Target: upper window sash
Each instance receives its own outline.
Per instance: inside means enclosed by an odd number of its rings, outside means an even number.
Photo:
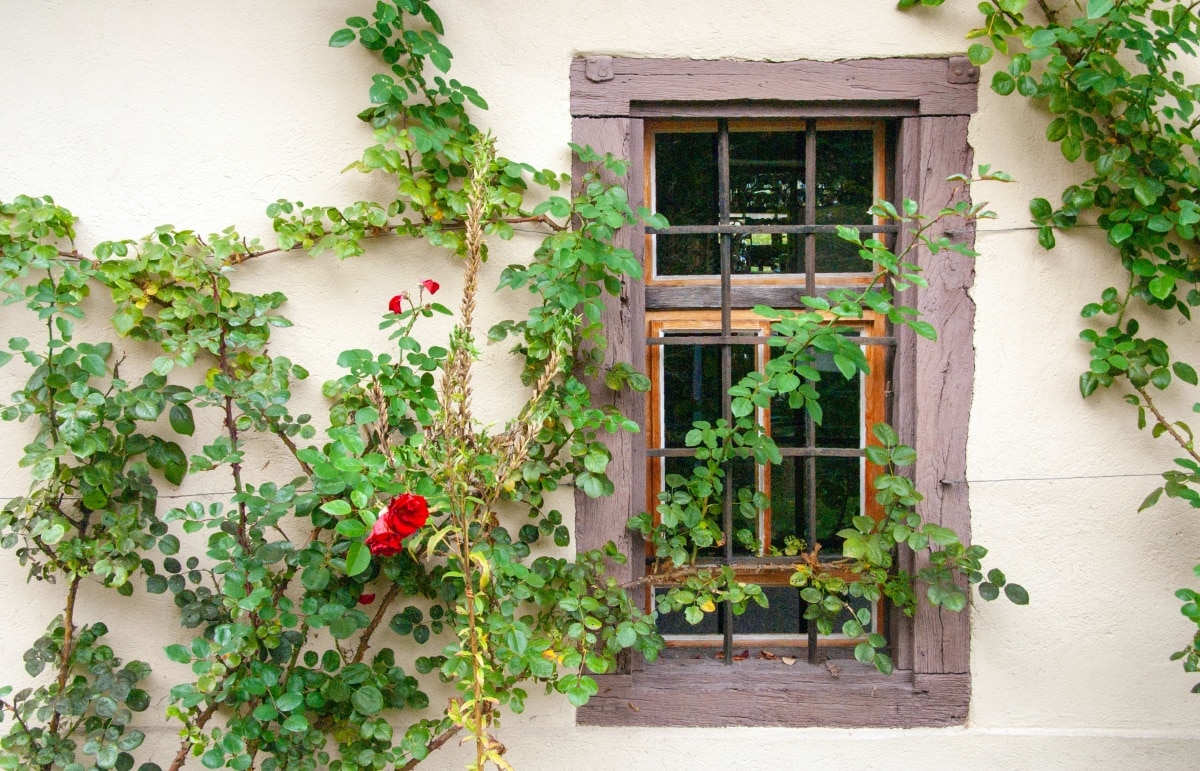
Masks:
[[[838,239],[836,230],[839,225],[855,226],[862,233],[894,233],[899,228],[867,213],[873,201],[888,196],[887,126],[883,120],[726,120],[646,121],[644,195],[651,207],[671,220],[668,229],[647,229],[645,276],[651,286],[682,286],[720,283],[721,237],[733,238],[732,283],[742,285],[802,285],[867,283],[872,276],[854,248]],[[728,138],[727,156],[719,152],[724,133]]]

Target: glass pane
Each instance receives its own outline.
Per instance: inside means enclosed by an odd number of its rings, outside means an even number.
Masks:
[[[732,223],[744,225],[777,225],[804,224],[804,135],[799,132],[783,132],[739,132],[730,134],[730,206]],[[754,234],[734,238],[734,273],[790,273],[803,272],[802,239],[779,234]]]
[[[672,226],[717,224],[719,219],[717,159],[717,134],[713,132],[695,133],[660,133],[655,135],[655,207],[657,212],[663,214]],[[656,274],[666,276],[720,274],[719,238],[711,235],[692,235],[656,236]]]
[[[718,220],[717,132],[697,132],[693,133],[660,133],[655,135],[655,182],[656,210],[667,218],[672,226],[715,224]]]
[[[733,236],[731,271],[736,274],[757,274],[804,273],[804,236],[795,234],[780,234],[756,233]]]
[[[714,423],[722,417],[724,398],[721,388],[721,347],[717,345],[665,345],[662,352],[663,434],[666,447],[685,447],[687,434],[698,420]],[[735,505],[734,553],[739,554],[753,554],[761,537],[757,511],[744,513]],[[739,459],[732,462],[732,482],[736,501],[739,490],[746,489],[751,494],[759,489],[757,468],[751,459]],[[730,348],[732,383],[736,382],[755,368],[757,350],[755,345],[735,345]],[[690,476],[697,463],[691,457],[665,458],[664,469],[666,474]],[[703,556],[713,557],[722,555],[721,543],[700,551]],[[680,331],[668,333],[667,337],[706,334],[701,332]],[[724,497],[717,497],[714,503],[719,509]],[[715,519],[720,523],[724,519],[718,514]]]
[[[871,130],[819,132],[817,140],[817,224],[871,224],[871,219],[868,210],[873,201],[874,183],[874,134]],[[832,235],[820,235],[817,239],[817,272],[861,272],[869,268],[859,255],[857,247]]]
[[[798,589],[791,587],[762,587],[770,605],[764,609],[752,601],[748,604],[744,613],[733,618],[734,634],[780,634],[799,635],[807,633],[807,623],[803,618],[805,604],[800,598]],[[752,655],[758,651],[751,650]]]
[[[862,489],[862,459],[854,457],[821,457],[816,459],[817,494],[816,499],[816,528],[817,540],[822,544],[822,554],[829,556],[840,553],[843,539],[837,535],[838,531],[852,526],[851,520],[862,513],[861,497]]]
[[[682,611],[675,611],[668,613],[660,613],[656,622],[659,633],[665,635],[713,635],[720,634],[720,614],[719,610],[715,612],[705,613],[701,621],[695,625],[690,624]],[[657,605],[657,598],[667,592],[666,588],[656,588],[654,592]]]
[[[822,422],[816,426],[816,446],[834,448],[858,448],[862,446],[862,414],[860,410],[861,388],[861,373],[856,373],[851,379],[846,379],[834,364],[831,354],[824,353],[817,355],[815,365],[822,375],[817,387],[822,414]]]
[[[862,446],[861,373],[856,373],[853,378],[847,380],[835,366],[831,353],[817,353],[813,364],[823,375],[817,385],[823,422],[816,426],[815,446],[831,448],[858,448]],[[787,396],[778,396],[771,401],[771,436],[779,447],[805,447],[807,440],[807,429],[803,408],[791,408]]]
[[[758,510],[747,506],[745,512],[736,504],[741,491],[745,490],[751,495],[759,489],[758,468],[749,457],[731,461],[734,492],[734,546],[733,551],[735,555],[756,555],[761,538],[760,515]],[[672,457],[663,459],[665,474],[690,477],[695,467],[702,464],[689,457]],[[712,497],[708,504],[712,507],[709,514],[720,529],[723,524],[722,508],[724,491]],[[711,546],[697,550],[698,556],[712,558],[724,556],[723,539]]]
[[[789,537],[805,543],[807,530],[804,515],[804,490],[805,458],[785,457],[782,463],[771,467],[771,540],[772,554],[787,554]]]
[[[799,590],[791,587],[764,586],[763,590],[768,600],[768,607],[764,609],[751,601],[742,615],[734,617],[734,635],[765,634],[776,634],[794,636],[807,635],[808,623],[803,617],[807,605],[799,596]],[[688,623],[682,612],[660,613],[657,623],[660,633],[667,635],[717,635],[722,633],[721,611],[705,613],[700,623],[693,626]],[[841,635],[841,625],[851,617],[848,611],[843,611],[833,625],[833,633]],[[850,598],[849,603],[853,609],[870,608],[874,616],[872,604],[860,598]],[[666,592],[666,588],[656,588],[655,593],[656,598]],[[874,629],[874,622],[867,629]],[[714,641],[711,645],[715,647],[718,643]],[[751,656],[757,652],[752,649]]]
[[[862,513],[862,459],[855,457],[818,457],[814,460],[816,467],[816,536],[822,547],[822,554],[828,556],[840,553],[842,538],[837,535],[838,531],[850,527],[852,518]],[[806,465],[810,459],[801,457],[786,457],[782,463],[771,467],[771,546],[780,553],[788,548],[787,538],[791,536],[807,542],[807,522],[804,509],[807,486]]]
[[[684,447],[686,435],[697,420],[713,423],[722,417],[724,396],[721,390],[721,347],[717,345],[664,345],[662,353],[663,415],[665,447]],[[731,347],[732,383],[736,383],[755,367],[755,345],[737,345]],[[667,337],[678,336],[693,336],[701,333],[680,331],[668,333]]]
[[[659,234],[654,236],[656,261],[656,276],[677,276],[720,275],[720,237],[716,234]]]

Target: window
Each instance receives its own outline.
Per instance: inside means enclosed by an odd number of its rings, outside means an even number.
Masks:
[[[664,232],[623,232],[624,244],[645,257],[645,281],[631,282],[607,310],[611,361],[628,361],[651,375],[651,394],[610,396],[627,415],[646,417],[642,435],[613,440],[615,497],[596,501],[577,495],[577,544],[586,549],[613,539],[632,556],[621,577],[631,581],[645,571],[644,549],[624,527],[630,515],[653,508],[654,496],[693,463],[679,436],[696,419],[719,417],[729,383],[768,362],[767,323],[749,310],[756,304],[798,308],[801,295],[869,280],[856,253],[832,236],[836,223],[905,238],[891,226],[864,219],[871,199],[913,197],[926,209],[941,208],[950,198],[945,176],[970,169],[966,117],[974,110],[977,72],[962,59],[765,63],[591,58],[574,62],[572,73],[573,140],[635,160],[627,184],[632,202],[654,206],[672,222]],[[737,618],[716,613],[698,629],[665,616],[662,630],[682,654],[599,678],[600,692],[578,715],[579,723],[645,725],[944,725],[964,722],[969,691],[967,618],[923,606],[912,621],[875,607],[874,623],[888,632],[898,672],[887,678],[837,655],[838,639],[820,639],[803,622],[799,597],[786,585],[789,537],[819,542],[832,553],[842,518],[870,511],[868,469],[861,458],[866,426],[887,416],[918,453],[917,477],[925,519],[968,532],[969,519],[963,473],[972,370],[970,263],[955,256],[918,254],[931,286],[904,300],[942,330],[938,344],[918,341],[901,329],[893,340],[880,319],[847,324],[845,333],[862,339],[873,373],[857,380],[824,379],[823,403],[829,414],[818,428],[809,417],[773,403],[756,416],[786,450],[784,463],[768,468],[747,462],[731,474],[759,497],[754,507],[725,506],[720,544],[708,557],[754,573],[770,596],[773,610]],[[761,650],[804,650],[813,660],[758,659]],[[734,665],[735,647],[753,654]]]
[[[647,371],[652,381],[646,418],[647,511],[655,511],[659,495],[668,494],[671,481],[690,474],[696,451],[684,442],[695,421],[727,420],[728,388],[751,371],[763,372],[770,358],[769,321],[744,308],[747,293],[784,286],[814,295],[823,284],[867,284],[872,280],[856,250],[830,232],[839,224],[861,226],[864,231],[894,231],[896,226],[871,221],[866,213],[873,200],[887,195],[887,127],[884,121],[663,120],[646,123],[645,197],[653,209],[666,215],[673,226],[648,235],[645,258],[646,286],[711,286],[719,291],[701,299],[675,292],[646,307]],[[772,435],[785,457],[781,464],[759,465],[746,458],[729,469],[735,494],[724,498],[723,527],[699,562],[732,565],[742,578],[763,586],[770,607],[751,606],[738,616],[723,607],[692,626],[677,612],[661,615],[659,625],[668,643],[667,655],[708,656],[731,663],[742,650],[751,655],[799,655],[801,647],[812,662],[854,642],[837,634],[819,643],[815,627],[804,620],[805,605],[788,580],[796,551],[818,542],[823,556],[838,556],[841,542],[836,535],[855,515],[876,513],[862,450],[870,425],[884,419],[886,329],[879,319],[869,318],[844,325],[846,334],[863,337],[872,375],[843,380],[828,356],[815,362],[830,373],[821,383],[823,421],[788,407],[786,398],[756,410],[755,420]],[[647,605],[671,583],[655,580],[647,585]],[[647,571],[653,578],[660,563],[648,554]]]

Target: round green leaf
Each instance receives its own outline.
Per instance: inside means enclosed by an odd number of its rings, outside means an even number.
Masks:
[[[358,689],[351,696],[351,703],[355,710],[361,714],[368,716],[379,713],[383,709],[384,699],[382,694],[376,687],[368,685]]]

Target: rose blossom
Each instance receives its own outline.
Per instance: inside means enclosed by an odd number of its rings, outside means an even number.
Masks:
[[[373,593],[365,593],[360,595],[358,599],[358,603],[362,605],[368,605],[374,602],[376,595]]]
[[[436,293],[440,288],[440,284],[431,279],[425,279],[420,282],[422,287],[432,295]]]
[[[387,508],[375,523],[366,540],[366,544],[371,554],[379,556],[391,556],[399,553],[402,549],[402,541],[424,525],[429,515],[427,502],[424,497],[409,493],[403,493],[392,499]]]
[[[405,298],[405,294],[400,294],[392,297],[388,304],[388,308],[392,313],[399,314],[403,312],[403,301]]]

